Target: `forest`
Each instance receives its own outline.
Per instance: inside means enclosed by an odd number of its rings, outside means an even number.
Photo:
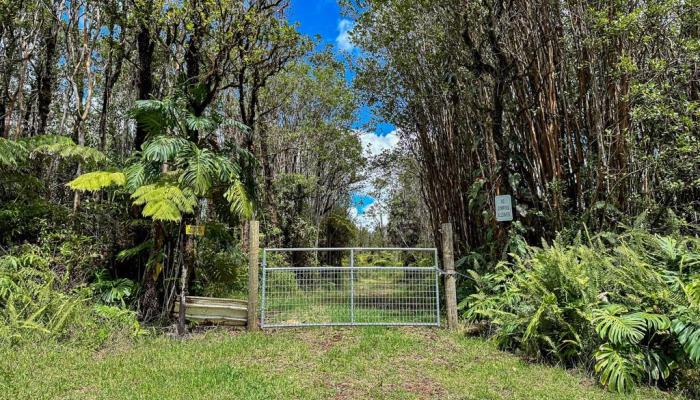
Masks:
[[[33,341],[96,352],[173,335],[173,306],[182,295],[237,298],[247,296],[250,221],[260,222],[260,248],[436,248],[442,258],[443,223],[452,224],[461,335],[489,343],[526,361],[576,371],[595,380],[602,390],[647,396],[700,398],[700,0],[341,0],[334,4],[348,28],[344,51],[289,16],[320,5],[298,0],[0,0],[0,353],[8,357],[32,352]],[[347,265],[348,259],[293,252],[278,262],[291,266]],[[0,397],[31,398],[10,372],[0,373]],[[494,203],[496,195],[512,196],[513,222],[497,221]],[[434,398],[446,392],[418,393],[407,397],[369,390],[348,398]],[[379,265],[410,262],[393,254],[383,253],[361,260]],[[369,151],[367,140],[390,137],[398,143],[383,151]],[[38,397],[101,398],[111,394],[45,393]],[[309,394],[259,393],[249,398],[316,398]],[[377,124],[391,124],[391,133],[373,134]],[[191,234],[192,226],[204,229],[201,236]],[[369,198],[371,205],[357,204],[357,198]],[[508,398],[502,393],[476,398]]]

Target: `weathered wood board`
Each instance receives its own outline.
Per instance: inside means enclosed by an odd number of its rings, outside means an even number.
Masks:
[[[227,325],[243,326],[247,325],[248,311],[247,301],[243,300],[191,296],[187,296],[186,303],[185,316],[187,320],[199,322],[208,322]],[[179,310],[179,301],[176,301],[173,311],[173,315],[177,317]]]

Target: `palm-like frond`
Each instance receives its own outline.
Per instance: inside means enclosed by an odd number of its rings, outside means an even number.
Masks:
[[[186,188],[182,189],[175,185],[168,183],[161,183],[159,184],[152,184],[139,187],[131,196],[135,205],[144,205],[143,216],[151,218],[155,220],[176,222],[181,220],[183,213],[193,213],[195,205],[197,204],[197,198],[191,190]]]
[[[233,213],[241,216],[244,218],[250,218],[253,216],[255,209],[254,201],[244,184],[239,180],[235,180],[229,188],[224,194],[224,198],[229,202],[231,211]]]
[[[695,363],[700,363],[700,324],[691,322],[685,319],[680,318],[673,321],[672,328],[688,357]]]
[[[180,183],[192,189],[194,193],[201,196],[206,194],[214,183],[215,179],[220,175],[219,172],[221,168],[219,161],[221,159],[208,149],[202,149],[191,143],[179,153],[180,162],[185,164],[183,173],[180,177]]]
[[[125,167],[123,171],[126,177],[126,184],[125,186],[128,191],[132,193],[139,187],[148,184],[155,183],[160,177],[162,172],[160,165],[143,161],[144,160],[137,160],[137,161]]]
[[[111,186],[124,186],[126,183],[126,178],[124,173],[117,171],[97,171],[84,174],[76,178],[67,184],[71,189],[81,191],[98,191]]]
[[[142,147],[142,156],[144,160],[161,163],[173,161],[180,152],[189,148],[190,146],[190,142],[183,138],[173,136],[159,135],[145,142]]]
[[[636,314],[620,315],[628,311],[624,306],[613,304],[601,309],[594,310],[592,322],[595,324],[595,329],[601,338],[607,340],[616,345],[627,343],[638,343],[645,335],[647,323],[645,319]]]
[[[188,129],[195,131],[199,131],[203,133],[209,133],[215,131],[219,124],[215,119],[204,116],[196,116],[189,113],[186,117],[186,122]]]
[[[642,373],[639,363],[638,357],[632,356],[632,360],[628,355],[622,353],[609,344],[603,344],[596,352],[595,357],[596,361],[595,370],[600,376],[600,381],[603,385],[607,386],[609,390],[623,393],[631,391],[635,383],[640,377]]]
[[[137,100],[134,107],[129,112],[130,116],[136,120],[144,126],[149,136],[166,135],[169,131],[175,130],[175,132],[170,132],[180,135],[184,135],[186,131],[180,122],[183,118],[186,109],[181,99],[175,98],[168,98],[161,100]]]

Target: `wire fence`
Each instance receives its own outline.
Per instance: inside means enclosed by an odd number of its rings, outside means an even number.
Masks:
[[[263,253],[261,314],[261,327],[283,327],[349,325],[413,325],[440,326],[437,254],[436,249],[391,249],[343,248],[339,249],[266,249]],[[335,255],[329,258],[341,265],[295,266],[278,256],[268,266],[268,254],[282,252],[299,252],[314,253],[314,257],[289,257],[311,263],[319,259],[318,253],[347,253],[341,257]],[[396,257],[385,259],[380,258],[373,260],[373,265],[357,265],[367,261],[367,257],[356,258],[358,253],[384,254],[394,252],[427,253],[427,258],[408,257],[412,261],[403,266],[375,264],[396,261]]]

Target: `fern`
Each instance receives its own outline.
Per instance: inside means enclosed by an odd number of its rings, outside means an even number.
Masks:
[[[250,218],[253,216],[255,209],[254,203],[244,185],[240,180],[236,180],[224,194],[224,198],[229,202],[231,211],[233,213],[241,216],[244,218]]]
[[[106,161],[107,157],[100,151],[91,147],[74,144],[71,140],[71,142],[61,142],[50,144],[43,144],[35,147],[31,154],[33,156],[37,154],[41,154],[61,157],[64,159],[75,159],[84,162],[97,164]]]
[[[622,353],[609,344],[604,344],[599,347],[595,354],[596,365],[595,370],[600,376],[600,382],[610,390],[622,393],[630,392],[634,387],[636,381],[641,377],[642,373],[640,366],[640,357],[634,354],[630,357]]]
[[[144,205],[143,216],[151,218],[155,220],[176,222],[181,220],[183,213],[194,213],[194,207],[197,203],[197,199],[190,189],[182,189],[177,186],[167,183],[140,186],[132,195],[133,204],[138,205]]]
[[[23,143],[10,140],[0,137],[0,165],[10,167],[16,167],[19,163],[23,161],[26,156],[27,152],[25,145]]]
[[[98,191],[113,186],[124,186],[126,183],[126,178],[125,174],[121,172],[97,171],[83,174],[67,184],[71,189],[81,191]]]
[[[684,287],[684,290],[688,301],[692,306],[700,308],[700,277],[698,277],[692,281]]]

